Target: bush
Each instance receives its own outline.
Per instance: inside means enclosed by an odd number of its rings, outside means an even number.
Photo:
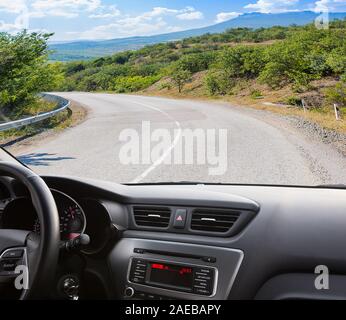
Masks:
[[[86,67],[84,63],[80,62],[73,62],[66,64],[65,70],[65,74],[68,76],[70,76],[74,74],[75,73],[85,70]]]
[[[185,84],[189,82],[191,80],[191,76],[192,76],[190,71],[178,68],[174,68],[173,70],[172,68],[171,77],[174,84],[175,82],[175,84],[178,89],[179,93],[181,93]]]
[[[222,51],[220,56],[218,65],[219,69],[224,70],[230,78],[254,78],[258,76],[260,72],[263,68],[265,63],[263,57],[263,48],[253,47],[238,46],[233,48],[228,48]]]
[[[291,96],[287,98],[285,102],[286,104],[294,106],[302,106],[302,102],[301,98],[300,98],[296,96]]]
[[[346,107],[346,83],[344,82],[339,82],[335,87],[327,89],[326,92],[326,97],[328,102],[332,104],[336,103],[337,104],[341,106]]]
[[[263,70],[260,74],[259,79],[260,82],[266,84],[271,88],[274,89],[282,87],[286,82],[287,84],[286,68],[284,64],[283,63],[275,62],[271,62],[267,63]]]
[[[252,99],[258,99],[263,98],[262,92],[256,89],[252,90],[250,95]]]
[[[217,70],[213,70],[208,72],[204,79],[204,84],[208,93],[208,94],[213,95],[218,95],[216,94],[224,95],[228,93],[233,86],[234,84],[233,82],[229,80],[225,72]]]
[[[163,82],[165,83],[161,83],[159,87],[159,90],[165,90],[163,89],[171,90],[172,86],[171,83],[167,82]]]
[[[333,50],[328,56],[327,61],[327,63],[332,70],[335,74],[340,75],[346,72],[346,44],[344,47]]]
[[[114,80],[112,89],[119,93],[131,92],[135,92],[141,90],[142,90],[150,86],[156,82],[160,79],[160,76],[151,76],[147,77],[137,76],[132,76],[128,77],[119,77]]]
[[[216,56],[217,55],[213,52],[209,52],[205,53],[192,54],[184,56],[178,61],[178,68],[189,71],[191,73],[195,73],[209,69],[210,65],[215,62]]]

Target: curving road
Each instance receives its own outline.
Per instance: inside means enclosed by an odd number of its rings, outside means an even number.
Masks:
[[[228,105],[224,103],[199,102],[187,100],[176,100],[160,98],[124,95],[78,93],[63,93],[59,95],[82,104],[90,110],[86,121],[55,136],[49,138],[35,139],[29,145],[18,148],[20,159],[41,174],[54,174],[79,176],[121,182],[195,181],[264,184],[296,184],[313,185],[325,183],[340,183],[346,181],[346,160],[331,147],[306,137],[295,129],[285,120],[266,112]],[[221,145],[222,150],[226,152],[226,172],[221,175],[209,175],[209,169],[214,166],[210,163],[195,165],[165,164],[178,149],[185,129],[223,129],[228,129],[228,138],[227,145]],[[152,163],[143,163],[135,165],[126,165],[118,157],[125,144],[118,139],[123,129],[134,129],[141,135],[142,121],[150,121],[151,130],[160,129],[169,130],[172,138],[170,143],[165,143],[164,153]],[[196,147],[192,153],[196,159]],[[139,142],[142,143],[142,139],[139,135]]]

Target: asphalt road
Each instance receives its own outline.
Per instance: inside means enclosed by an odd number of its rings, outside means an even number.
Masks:
[[[89,110],[87,119],[82,123],[50,138],[35,139],[33,143],[19,150],[20,159],[41,174],[69,175],[94,178],[118,182],[146,182],[191,181],[235,183],[313,185],[328,183],[346,183],[346,159],[329,146],[304,135],[283,119],[262,111],[227,105],[228,104],[125,95],[79,93],[63,93],[62,96],[85,105]],[[226,170],[222,175],[211,175],[209,169],[215,166],[208,157],[204,164],[189,164],[175,164],[174,152],[178,152],[184,129],[202,129],[204,133],[208,129],[228,129],[227,143],[219,146],[225,152]],[[157,129],[164,129],[171,134],[171,142],[165,142],[163,153],[152,163],[126,164],[118,157],[125,143],[119,140],[120,135],[124,129],[135,129],[141,145],[143,121],[150,121],[151,132]],[[213,144],[209,141],[206,149],[213,149]],[[192,153],[196,159],[198,149],[195,147]],[[170,157],[173,163],[167,164]],[[151,141],[153,147],[158,143]]]

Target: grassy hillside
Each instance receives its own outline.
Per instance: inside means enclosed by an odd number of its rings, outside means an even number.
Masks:
[[[210,26],[202,28],[151,36],[134,37],[101,41],[80,41],[62,44],[51,44],[50,48],[53,52],[50,56],[50,60],[55,61],[73,61],[85,59],[90,59],[107,55],[113,54],[117,52],[128,50],[136,50],[148,45],[180,40],[185,38],[194,37],[206,34],[214,34],[224,32],[229,29],[238,28],[259,28],[277,26],[305,25],[313,22],[319,14],[311,11],[304,11],[302,12],[290,12],[270,14],[258,13],[250,13],[244,14],[234,19]],[[329,13],[330,20],[341,19],[346,18],[346,13]]]
[[[326,117],[333,114],[332,103],[338,103],[343,114],[345,115],[346,100],[346,20],[333,22],[328,30],[318,30],[313,25],[263,28],[254,30],[246,28],[232,29],[222,34],[212,34],[189,38],[181,41],[153,45],[134,51],[129,51],[88,61],[71,62],[60,66],[66,80],[60,89],[67,90],[94,91],[110,91],[123,93],[143,91],[149,93],[184,96],[223,98],[257,102],[263,100],[295,106],[299,109],[303,98],[311,111]],[[341,121],[334,127],[346,131],[345,122]]]

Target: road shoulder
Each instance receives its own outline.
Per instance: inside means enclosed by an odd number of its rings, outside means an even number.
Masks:
[[[82,123],[87,119],[89,112],[89,108],[81,103],[72,100],[69,108],[71,115],[66,120],[59,124],[54,128],[48,129],[30,136],[17,137],[2,144],[4,148],[15,155],[27,152],[30,148],[36,146],[38,141],[41,143],[46,143],[54,139],[61,134],[66,130],[77,126]]]

